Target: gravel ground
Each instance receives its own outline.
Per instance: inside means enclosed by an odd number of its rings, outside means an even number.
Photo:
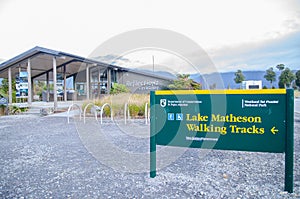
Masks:
[[[105,139],[110,140],[111,144],[128,153],[138,153],[143,155],[148,166],[149,140],[146,135],[148,126],[144,125],[142,121],[130,122],[126,127],[120,123],[113,123],[106,120],[102,126],[98,123],[88,120],[84,127],[83,122],[72,120],[72,124],[67,124],[67,119],[63,117],[42,117],[26,115],[0,117],[0,198],[236,198],[300,198],[300,113],[295,113],[295,148],[294,183],[294,193],[290,194],[284,191],[284,154],[212,150],[194,149],[187,149],[177,158],[166,166],[157,171],[157,178],[150,178],[148,172],[129,172],[128,163],[138,167],[140,161],[124,158],[123,156],[111,157],[111,161],[115,160],[118,164],[111,166],[96,155],[114,154],[114,149],[110,149],[110,154],[100,148],[106,145],[98,133],[106,133]],[[164,162],[163,158],[157,157],[158,164]],[[92,141],[97,144],[93,147]],[[89,131],[84,132],[83,127]],[[120,161],[125,164],[120,166]],[[176,151],[176,147],[170,147]],[[143,162],[139,165],[145,166]]]

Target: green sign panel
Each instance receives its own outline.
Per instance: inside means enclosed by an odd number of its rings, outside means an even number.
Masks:
[[[210,91],[206,90],[192,91],[159,91],[151,92],[151,151],[155,153],[155,145],[161,145],[213,149],[250,151],[282,153],[287,152],[288,147],[292,147],[293,151],[293,144],[289,142],[291,136],[293,136],[293,115],[288,113],[293,113],[293,90],[273,89],[271,90],[220,90]]]

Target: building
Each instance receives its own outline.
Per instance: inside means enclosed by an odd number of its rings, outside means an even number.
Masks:
[[[250,80],[246,81],[242,81],[242,88],[245,89],[262,89],[262,80]]]
[[[0,78],[7,78],[9,83],[9,103],[12,104],[12,80],[16,78],[17,91],[17,98],[26,100],[30,107],[33,100],[33,81],[38,80],[45,81],[47,86],[45,101],[54,101],[54,109],[56,109],[58,100],[86,100],[98,98],[105,94],[108,94],[114,83],[125,84],[133,93],[147,93],[151,90],[156,90],[164,88],[172,82],[173,78],[163,77],[151,72],[146,72],[113,65],[67,53],[40,47],[35,47],[27,51],[0,64]],[[72,79],[74,92],[69,94],[65,85],[68,79]],[[53,92],[50,91],[50,83],[53,83]]]

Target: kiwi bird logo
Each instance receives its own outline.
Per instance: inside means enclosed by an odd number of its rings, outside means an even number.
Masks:
[[[167,100],[165,99],[161,99],[160,101],[160,105],[161,107],[165,107],[167,104]]]

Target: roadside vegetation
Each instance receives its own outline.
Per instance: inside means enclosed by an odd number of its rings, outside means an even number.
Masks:
[[[110,95],[105,96],[102,98],[94,100],[85,101],[82,107],[84,109],[90,102],[101,108],[107,102],[112,108],[114,118],[115,117],[124,117],[124,111],[125,105],[127,102],[130,117],[134,118],[138,118],[145,117],[145,109],[146,103],[149,109],[150,107],[150,99],[149,94],[131,94],[129,89],[125,85],[121,84],[114,83],[110,92]],[[190,75],[186,74],[177,75],[177,79],[174,80],[168,87],[169,89],[180,90],[195,90],[203,88],[201,85],[190,78]],[[103,111],[104,116],[110,117],[111,111],[110,113],[110,109],[107,105]],[[92,106],[87,108],[87,112],[91,112]]]
[[[106,103],[111,104],[114,117],[116,117],[124,115],[124,109],[125,103],[127,103],[131,118],[132,117],[144,117],[145,113],[145,106],[147,102],[149,107],[149,95],[145,94],[130,94],[130,90],[126,86],[122,84],[114,83],[111,90],[109,95],[97,100],[89,101],[84,102],[83,109],[88,103],[92,102],[96,105],[101,107]],[[293,88],[295,91],[295,97],[298,98],[300,97],[300,70],[296,71],[295,73],[283,64],[279,64],[274,67],[268,68],[264,76],[265,79],[270,82],[271,86],[270,88],[274,89],[276,88],[273,84],[277,79],[274,69],[275,68],[281,72],[278,78],[278,88]],[[170,84],[168,85],[168,89],[177,90],[202,90],[202,85],[190,78],[190,75],[186,74],[179,74],[175,80]],[[38,95],[41,100],[43,91],[47,90],[45,82],[39,81],[34,81],[34,95]],[[8,80],[4,78],[2,81],[0,88],[0,97],[8,98]],[[241,89],[241,82],[246,80],[242,70],[239,69],[235,74],[234,80],[236,84],[239,84]],[[26,109],[19,108],[15,106],[12,106],[5,110],[11,114],[15,114],[26,111]],[[17,102],[16,101],[16,92],[15,79],[13,79],[12,85],[12,92],[13,103]],[[104,110],[104,115],[110,116],[110,110],[108,106]],[[209,86],[210,89],[216,89],[216,84],[214,84]],[[2,109],[0,112],[4,112],[5,105],[1,105],[0,109]],[[53,85],[50,84],[50,90],[53,90]],[[265,85],[263,88],[267,88]],[[230,89],[230,86],[227,87]]]
[[[91,102],[100,107],[107,103],[112,107],[113,116],[116,117],[124,117],[124,111],[125,105],[127,102],[130,115],[130,117],[135,118],[145,117],[145,106],[147,102],[148,104],[148,109],[150,106],[150,98],[148,94],[138,94],[122,93],[118,93],[120,94],[110,95],[104,96],[103,98],[89,101],[85,101],[82,108],[84,109],[87,104]],[[111,114],[110,109],[107,105],[104,109],[104,116],[110,117]],[[92,108],[93,107],[88,107],[87,112],[88,110],[89,113]]]
[[[296,71],[295,73],[283,64],[277,64],[275,68],[280,71],[280,74],[278,78],[278,88],[292,88],[295,90],[300,90],[300,70]],[[270,68],[266,70],[266,72],[264,76],[265,79],[271,83],[271,88],[275,89],[275,86],[272,84],[277,80],[276,77],[276,73],[273,68],[274,67],[270,67]],[[237,84],[241,84],[245,79],[245,75],[244,77],[242,70],[238,70],[236,71],[234,80]],[[267,88],[265,85],[264,88]]]
[[[200,90],[202,89],[202,85],[199,83],[191,79],[189,74],[179,74],[178,76],[177,74],[177,79],[174,80],[173,83],[168,86],[169,89],[174,90]]]

